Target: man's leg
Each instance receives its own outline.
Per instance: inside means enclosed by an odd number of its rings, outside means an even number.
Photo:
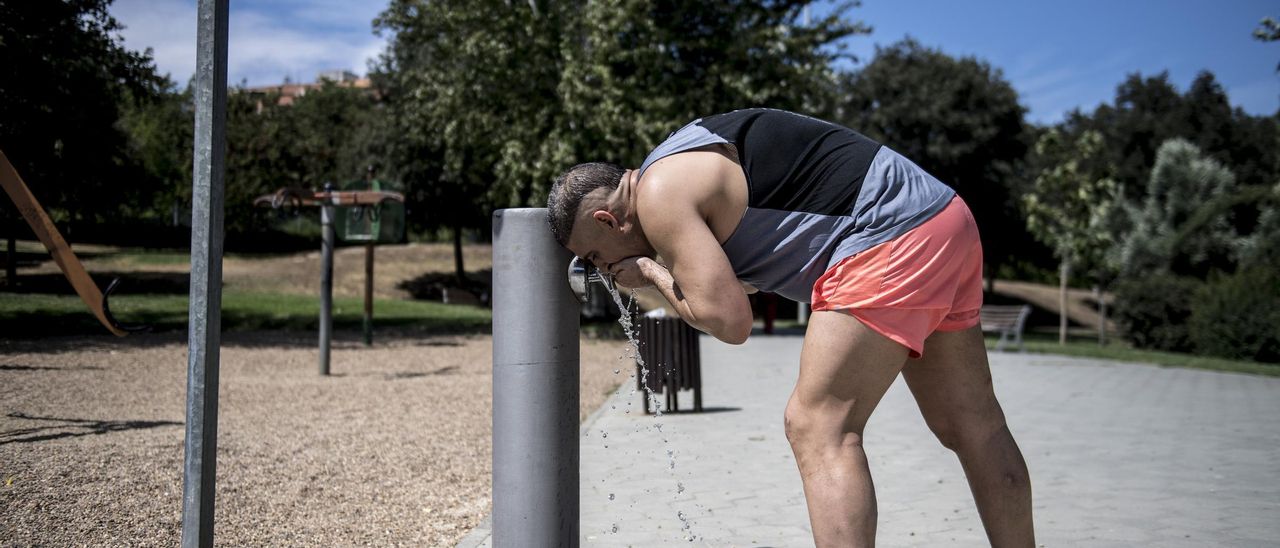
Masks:
[[[976,326],[962,331],[936,332],[925,341],[923,357],[905,366],[903,375],[929,427],[943,444],[957,453],[969,483],[990,543],[994,547],[1029,547],[1034,545],[1030,480],[1025,462],[1006,424],[1004,415],[994,393],[981,329]]]
[[[901,369],[908,353],[907,349],[869,328],[852,316],[840,312],[820,311],[812,314],[802,350],[799,379],[785,411],[785,426],[801,475],[816,546],[873,546],[877,517],[874,490],[862,441],[863,428],[872,412]]]

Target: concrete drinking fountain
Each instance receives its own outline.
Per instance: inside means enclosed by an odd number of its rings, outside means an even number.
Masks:
[[[575,547],[579,545],[579,334],[581,305],[589,298],[591,284],[598,283],[608,289],[621,310],[630,308],[623,304],[612,278],[558,245],[549,231],[544,207],[496,210],[493,215],[493,386],[492,547]],[[623,313],[623,327],[632,339],[629,314]]]

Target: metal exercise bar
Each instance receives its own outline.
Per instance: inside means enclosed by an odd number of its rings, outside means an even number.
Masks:
[[[198,10],[197,62],[194,99],[195,108],[191,262],[189,314],[189,340],[182,524],[182,546],[189,548],[213,546],[220,335],[223,238],[227,52],[228,36],[228,0],[200,0]]]

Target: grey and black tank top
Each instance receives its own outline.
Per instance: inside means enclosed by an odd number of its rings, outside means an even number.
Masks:
[[[648,155],[640,169],[641,174],[657,160],[670,155],[714,144],[734,145],[749,188],[748,208],[734,232],[722,246],[738,278],[763,291],[773,292],[795,301],[810,302],[812,287],[819,277],[837,262],[907,232],[943,210],[955,195],[953,190],[904,157],[853,130],[799,114],[773,109],[746,109],[701,118],[676,131]]]

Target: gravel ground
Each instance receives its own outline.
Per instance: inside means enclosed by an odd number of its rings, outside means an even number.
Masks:
[[[337,333],[330,378],[317,376],[315,334],[270,332],[226,334],[222,345],[216,522],[216,543],[223,546],[452,546],[488,513],[490,481],[491,340],[488,336],[445,337],[381,332],[373,349],[358,344],[359,333]],[[185,336],[160,334],[117,340],[101,337],[0,340],[0,544],[7,546],[177,546],[180,534],[186,355]],[[622,378],[613,373],[622,357],[622,342],[583,340],[581,417],[596,409]]]

